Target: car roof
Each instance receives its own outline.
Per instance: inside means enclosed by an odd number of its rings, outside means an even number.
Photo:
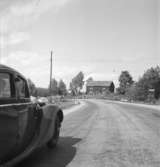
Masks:
[[[16,74],[24,78],[25,78],[23,75],[14,69],[5,65],[1,64],[0,65],[0,71],[3,70],[1,71],[11,72]]]

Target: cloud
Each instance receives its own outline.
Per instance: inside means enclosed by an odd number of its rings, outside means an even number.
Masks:
[[[6,57],[2,57],[2,63],[13,68],[14,68],[20,72],[25,76],[28,78],[29,78],[37,85],[35,86],[44,87],[48,87],[49,82],[50,70],[50,56],[46,54],[33,52],[25,51],[14,51],[16,52],[12,52]],[[59,60],[53,62],[53,77],[57,80],[63,79],[68,86],[72,78],[78,74],[80,68],[84,73],[86,75],[92,72],[94,68],[83,65],[80,65],[74,64],[71,65],[66,63],[67,62],[63,63]]]
[[[31,38],[29,33],[25,32],[16,32],[18,33],[14,33],[10,35],[9,39],[9,43],[11,44],[15,44],[20,43],[24,41],[29,40]]]
[[[40,55],[34,52],[18,51],[10,53],[7,57],[3,57],[2,59],[2,63],[13,68],[14,68],[20,72],[25,76],[28,78],[30,78],[39,86],[46,86],[48,85],[49,77],[49,57],[48,57],[44,55]]]
[[[16,16],[27,16],[34,13],[36,16],[36,14],[39,15],[47,11],[52,8],[56,11],[57,11],[61,8],[67,3],[71,0],[30,0],[30,1],[24,4],[25,3],[19,3],[15,5],[12,5],[10,8],[10,10],[11,14],[12,14]]]
[[[11,15],[15,16],[20,17],[28,16],[33,13],[33,12],[36,7],[36,3],[33,1],[28,2],[30,3],[25,3],[25,5],[23,4],[19,4],[21,3],[14,5],[10,6],[10,9],[9,10]]]
[[[30,36],[28,32],[23,31],[27,31],[27,27],[34,23],[36,19],[38,19],[41,15],[42,14],[51,9],[55,11],[55,12],[59,11],[62,7],[70,1],[71,0],[11,0],[13,1],[7,0],[1,0],[0,3],[0,34],[1,38],[0,43],[0,47],[3,48],[8,45],[15,45],[30,39]]]
[[[14,32],[10,34],[2,34],[1,36],[0,45],[2,49],[9,45],[15,45],[26,41],[30,40],[31,37],[29,33],[25,32]]]
[[[30,78],[36,85],[37,86],[44,87],[48,87],[49,82],[50,70],[50,56],[49,56],[45,54],[39,54],[34,52],[20,51],[14,51],[16,52],[12,52],[6,57],[2,57],[2,63],[13,68],[14,68],[20,72],[25,76],[28,78]],[[76,66],[73,66],[71,67],[66,64],[61,65],[57,62],[55,63],[54,61],[53,66],[53,77],[57,79],[58,80],[62,79],[66,82],[65,83],[69,84],[70,81],[79,71]],[[84,67],[80,68],[84,71],[86,68]]]
[[[38,68],[42,68],[42,66],[37,66],[37,64],[42,65],[42,64],[46,65],[46,62],[49,62],[49,57],[48,57],[41,55],[38,54],[34,52],[24,51],[14,51],[16,52],[12,52],[7,56],[9,57],[3,57],[2,61],[3,61],[4,64],[9,64],[7,65],[15,67],[20,70],[23,69],[28,68],[26,69],[30,71],[30,68],[33,67]]]
[[[4,33],[5,32],[11,31],[15,31],[25,27],[31,24],[32,22],[33,24],[36,18],[37,20],[40,16],[42,14],[51,9],[55,11],[55,12],[59,11],[62,7],[70,1],[71,0],[27,0],[23,0],[19,1],[15,1],[10,3],[8,2],[6,6],[5,4],[5,10],[1,4],[0,8],[1,6],[0,10],[3,9],[0,13],[0,22],[1,26],[0,31]],[[5,0],[0,0],[3,1],[7,1]]]

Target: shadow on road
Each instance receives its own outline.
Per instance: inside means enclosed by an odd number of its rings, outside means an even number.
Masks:
[[[54,149],[49,149],[45,146],[41,148],[36,150],[34,153],[17,165],[15,166],[18,167],[54,167],[52,166],[59,167],[64,167],[71,162],[74,157],[76,153],[76,148],[74,145],[82,140],[80,138],[66,137],[61,137],[59,141],[59,145]]]

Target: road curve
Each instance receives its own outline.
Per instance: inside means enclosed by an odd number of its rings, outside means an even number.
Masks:
[[[65,167],[65,166],[72,167],[160,167],[160,111],[155,109],[150,109],[146,107],[142,107],[131,105],[116,103],[100,100],[86,100],[86,105],[81,108],[77,109],[77,111],[66,115],[62,128],[60,141],[58,146],[55,150],[51,150],[44,146],[36,151],[24,161],[17,165],[17,167]]]

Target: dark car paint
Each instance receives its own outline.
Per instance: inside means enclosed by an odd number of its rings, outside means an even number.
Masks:
[[[12,86],[11,98],[0,98],[0,163],[14,164],[32,152],[35,148],[39,147],[48,141],[52,136],[54,132],[54,128],[56,116],[60,116],[60,120],[63,121],[63,113],[60,108],[54,105],[50,104],[41,106],[42,105],[36,104],[31,102],[29,96],[29,89],[28,92],[27,97],[23,98],[18,98],[16,93],[15,86],[15,79],[18,75],[26,81],[26,79],[21,74],[14,70],[8,67],[0,65],[0,72],[6,73],[10,74],[11,78],[11,88]],[[28,90],[28,86],[26,85],[26,86]]]
[[[36,130],[37,120],[34,116],[34,109],[31,103],[21,103],[23,104],[7,105],[2,105],[0,108],[0,157],[1,161],[10,159],[25,149],[25,147],[29,144],[32,139],[34,135]]]

